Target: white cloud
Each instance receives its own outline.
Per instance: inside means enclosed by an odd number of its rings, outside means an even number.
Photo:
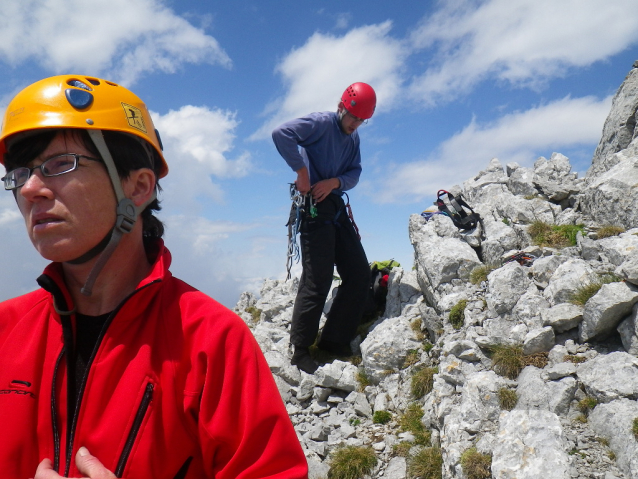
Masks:
[[[0,58],[14,67],[30,60],[38,62],[41,66],[57,73],[84,71],[104,76],[126,85],[134,83],[142,74],[154,71],[169,73],[175,72],[185,63],[217,63],[230,68],[231,60],[215,39],[175,14],[158,0],[22,0],[18,2],[3,2],[0,8]]]
[[[377,93],[378,111],[387,109],[396,95],[400,82],[400,73],[406,53],[403,44],[389,35],[392,25],[390,21],[379,24],[360,27],[351,30],[342,36],[336,36],[315,32],[304,45],[291,51],[277,66],[276,71],[282,75],[286,90],[283,96],[274,101],[269,108],[270,119],[253,135],[252,139],[269,137],[271,130],[284,121],[315,111],[336,110],[341,94],[349,84],[358,81],[366,82],[372,85]]]
[[[406,200],[417,201],[432,197],[437,190],[459,184],[485,167],[493,157],[499,158],[503,164],[515,162],[528,167],[539,155],[548,156],[553,152],[560,152],[560,148],[569,148],[585,145],[595,146],[599,139],[603,124],[611,105],[611,97],[601,100],[591,97],[573,99],[566,98],[522,112],[516,112],[504,116],[492,123],[480,124],[474,120],[460,132],[442,143],[428,159],[395,165],[382,175],[382,187],[367,186],[374,193],[373,200],[384,203]]]
[[[238,122],[234,112],[187,105],[176,111],[171,110],[163,116],[152,111],[153,121],[161,136],[170,173],[162,183],[166,190],[167,203],[174,209],[196,211],[202,208],[199,200],[206,198],[218,203],[223,202],[223,192],[220,186],[212,181],[211,177],[224,178],[238,178],[247,175],[251,169],[250,153],[246,152],[239,153],[235,158],[228,158],[234,148],[235,132]]]
[[[335,27],[335,29],[347,29],[352,18],[352,14],[348,13],[341,13],[337,15],[337,17]]]
[[[411,39],[414,51],[423,50],[430,56],[428,68],[411,85],[412,94],[431,105],[466,93],[480,81],[492,77],[520,86],[539,86],[549,78],[565,76],[571,67],[583,67],[617,54],[638,41],[638,3],[633,0],[610,0],[602,4],[597,0],[522,0],[515,2],[507,0],[491,0],[480,2],[469,0],[460,0],[453,2],[439,2],[439,8],[433,15],[426,17],[412,35]]]
[[[11,192],[0,190],[0,243],[4,252],[2,256],[2,267],[0,277],[0,301],[37,289],[36,279],[41,273],[48,262],[38,255],[27,235],[25,225]]]
[[[172,269],[173,274],[229,307],[233,306],[243,291],[258,292],[264,277],[271,276],[272,271],[282,271],[285,259],[285,241],[281,236],[271,237],[263,235],[266,225],[260,222],[248,221],[244,223],[231,221],[214,221],[190,215],[175,215],[162,218],[166,225],[166,243],[174,258]],[[274,243],[276,250],[281,251],[281,255],[272,255]]]

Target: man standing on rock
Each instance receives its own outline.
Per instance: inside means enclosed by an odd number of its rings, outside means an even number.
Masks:
[[[359,82],[351,85],[344,91],[336,112],[317,112],[284,123],[273,131],[272,138],[278,151],[290,167],[297,173],[296,188],[306,199],[306,216],[302,218],[300,238],[303,270],[294,306],[291,330],[291,344],[295,346],[291,363],[311,375],[318,367],[309,352],[309,347],[315,342],[324,305],[333,280],[334,264],[342,281],[334,300],[318,343],[318,347],[338,356],[352,355],[349,343],[354,337],[364,310],[369,283],[369,265],[358,235],[349,218],[342,196],[344,191],[350,190],[358,183],[361,167],[358,127],[372,117],[376,106],[376,93],[370,85]],[[316,216],[310,216],[310,206],[316,203]]]

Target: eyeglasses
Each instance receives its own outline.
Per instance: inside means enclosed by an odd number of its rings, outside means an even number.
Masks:
[[[348,115],[355,123],[362,124],[367,124],[368,122],[368,120],[366,119],[362,119],[354,115],[348,111],[346,109],[346,115]]]
[[[40,169],[44,177],[51,177],[58,176],[75,171],[78,167],[80,158],[84,158],[93,161],[101,162],[102,160],[83,155],[72,153],[67,153],[54,156],[46,160],[41,164],[33,168],[25,167],[20,167],[10,171],[1,180],[3,181],[5,190],[14,190],[24,185],[35,170]]]

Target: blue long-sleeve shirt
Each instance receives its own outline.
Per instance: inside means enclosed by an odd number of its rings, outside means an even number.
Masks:
[[[339,194],[352,188],[358,183],[361,172],[361,161],[358,132],[356,131],[349,135],[342,132],[336,112],[315,112],[303,117],[286,122],[275,129],[271,135],[278,151],[293,171],[297,171],[305,166],[308,167],[311,185],[328,178],[338,178],[340,182],[340,188],[332,191]]]

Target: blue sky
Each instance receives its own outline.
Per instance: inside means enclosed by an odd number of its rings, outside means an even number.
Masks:
[[[22,0],[5,2],[0,7],[0,105],[3,109],[18,90],[46,76],[70,73],[102,77],[129,87],[147,103],[164,143],[170,173],[163,181],[161,219],[167,224],[166,242],[173,255],[172,273],[232,308],[243,290],[257,291],[265,277],[284,278],[287,242],[285,225],[289,209],[288,185],[296,176],[278,155],[270,139],[270,130],[281,122],[313,111],[334,110],[344,88],[355,81],[369,82],[377,90],[378,106],[372,121],[360,128],[363,170],[359,185],[348,194],[369,260],[397,259],[406,268],[412,268],[412,250],[407,233],[408,215],[421,212],[433,202],[437,190],[461,183],[485,168],[493,157],[530,167],[538,157],[563,152],[581,175],[587,170],[611,105],[611,98],[638,57],[638,2],[631,0],[541,0],[458,0],[393,3],[385,0],[320,1],[192,0]],[[0,238],[4,252],[0,282],[0,301],[31,290],[45,263],[31,247],[11,193],[0,196]]]

